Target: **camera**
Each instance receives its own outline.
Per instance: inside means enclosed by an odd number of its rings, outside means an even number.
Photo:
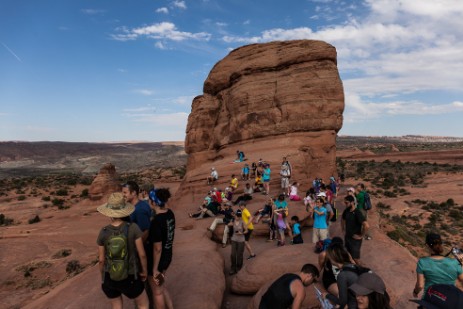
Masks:
[[[460,264],[462,264],[463,260],[460,258],[462,258],[461,255],[463,255],[463,251],[459,248],[455,247],[454,246],[451,250],[452,255],[457,259]]]

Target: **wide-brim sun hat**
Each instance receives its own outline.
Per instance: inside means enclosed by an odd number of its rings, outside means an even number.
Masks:
[[[116,192],[118,193],[113,193],[108,197],[108,202],[104,204],[97,207],[97,211],[105,216],[115,218],[122,218],[128,216],[134,212],[135,208],[132,204],[126,202],[124,197],[122,193]]]

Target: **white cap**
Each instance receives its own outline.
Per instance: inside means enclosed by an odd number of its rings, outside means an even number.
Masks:
[[[324,192],[319,192],[317,195],[317,197],[326,197],[326,193]]]

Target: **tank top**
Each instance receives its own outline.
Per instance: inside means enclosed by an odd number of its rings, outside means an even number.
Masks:
[[[299,275],[289,273],[285,274],[279,278],[270,286],[266,292],[262,297],[259,307],[259,309],[286,309],[291,306],[294,300],[290,290],[290,285],[294,280],[298,280],[302,281]]]

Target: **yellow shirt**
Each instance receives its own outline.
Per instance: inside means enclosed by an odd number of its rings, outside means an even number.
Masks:
[[[237,189],[238,185],[238,180],[236,177],[232,179],[230,185],[232,187],[235,189]]]
[[[242,211],[242,219],[246,225],[249,230],[253,230],[253,228],[254,228],[252,223],[251,218],[252,217],[248,209],[246,208],[245,207]]]

